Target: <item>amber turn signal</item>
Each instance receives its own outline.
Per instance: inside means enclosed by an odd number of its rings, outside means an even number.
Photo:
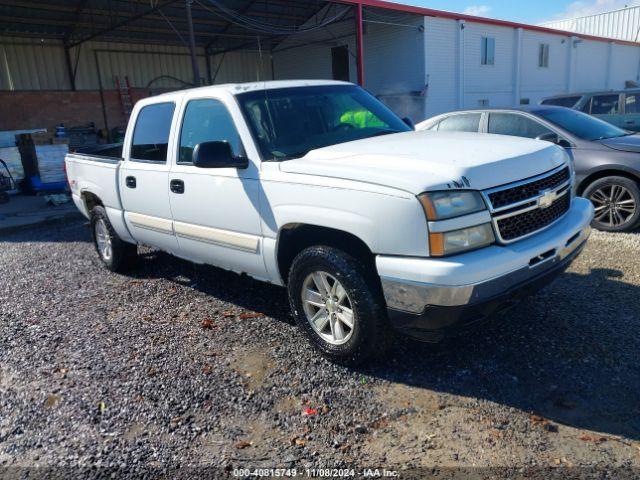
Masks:
[[[445,237],[443,233],[435,233],[431,232],[433,233],[429,233],[429,249],[430,255],[435,256],[445,256],[445,247],[444,243]]]

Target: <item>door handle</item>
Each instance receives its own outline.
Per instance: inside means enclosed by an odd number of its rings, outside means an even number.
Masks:
[[[625,124],[632,125],[630,124],[635,124],[635,121],[633,120],[629,120],[625,121]]]
[[[170,182],[170,190],[174,193],[179,194],[183,194],[185,190],[184,182],[182,180],[178,179],[172,179]]]
[[[136,188],[136,178],[132,176],[127,176],[125,180],[125,183],[128,188]]]

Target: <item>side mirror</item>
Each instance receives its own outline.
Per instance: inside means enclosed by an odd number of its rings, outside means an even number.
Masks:
[[[415,125],[413,121],[409,117],[406,117],[402,118],[402,121],[413,130],[415,130]]]
[[[561,137],[557,134],[552,132],[547,132],[536,137],[537,140],[541,140],[548,141],[564,148],[570,148],[572,144],[565,139]]]
[[[248,167],[248,158],[234,155],[231,146],[227,141],[212,141],[210,142],[204,142],[196,145],[192,157],[193,165],[199,168],[237,168],[242,169]]]

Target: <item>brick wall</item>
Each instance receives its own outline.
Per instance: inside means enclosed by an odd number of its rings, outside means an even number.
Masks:
[[[55,131],[55,126],[61,123],[68,127],[79,126],[94,122],[97,128],[104,128],[104,123],[101,100],[99,91],[0,91],[0,130],[13,130],[39,128],[46,128],[50,131]],[[118,92],[114,90],[104,90],[104,98],[109,128],[127,125],[123,112]],[[148,96],[148,91],[141,89],[135,89],[132,93],[135,101]]]

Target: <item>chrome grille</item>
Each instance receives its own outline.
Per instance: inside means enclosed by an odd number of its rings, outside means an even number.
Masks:
[[[550,207],[546,208],[536,208],[522,213],[497,220],[498,229],[503,240],[508,242],[522,237],[542,229],[551,224],[569,210],[570,204],[570,192],[566,192],[562,197],[554,201]]]
[[[500,208],[538,196],[541,191],[550,189],[552,190],[564,184],[569,180],[570,176],[569,168],[566,167],[548,176],[534,181],[502,190],[496,191],[489,194],[489,199],[494,209]]]
[[[571,173],[566,165],[532,178],[483,192],[490,207],[497,238],[502,243],[510,243],[531,235],[549,226],[557,221],[569,210],[571,201]]]

